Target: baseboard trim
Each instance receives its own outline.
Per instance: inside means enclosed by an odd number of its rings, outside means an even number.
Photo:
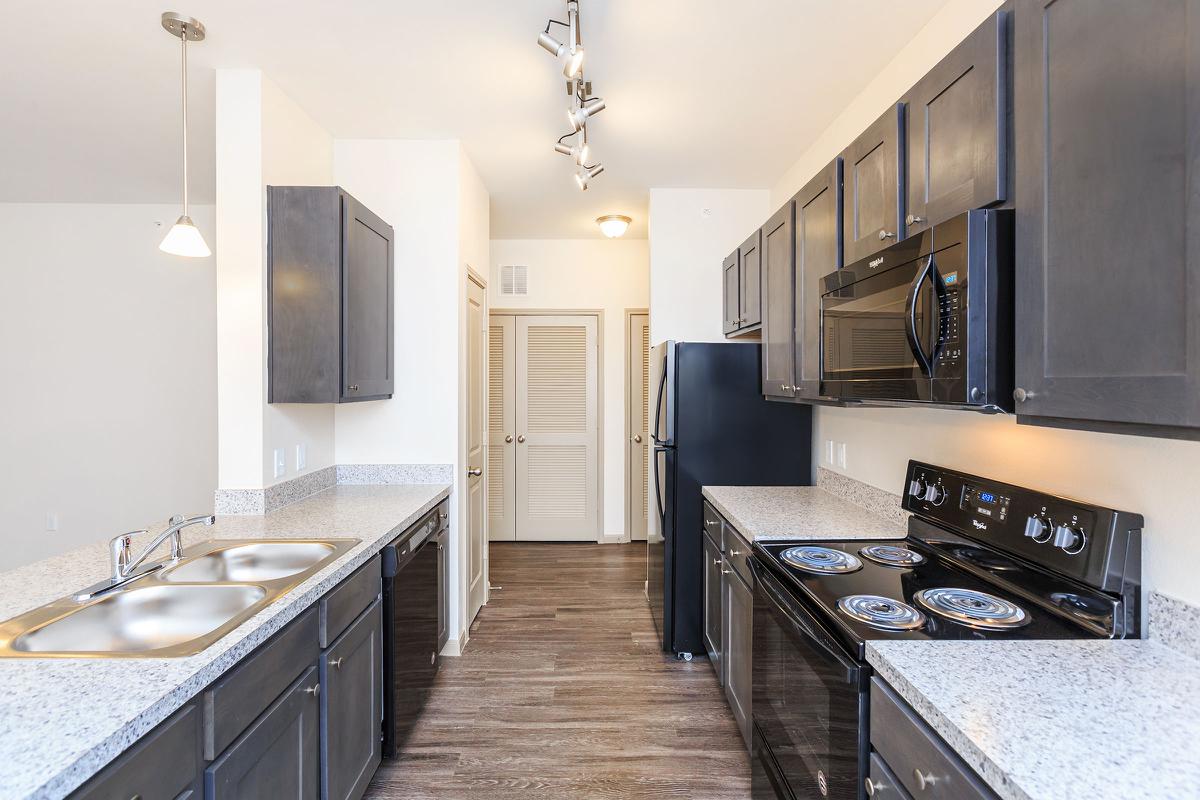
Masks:
[[[459,657],[462,653],[462,649],[459,639],[450,638],[439,654],[444,657]]]
[[[627,543],[629,540],[627,536],[622,532],[614,532],[610,533],[602,533],[598,543],[605,544],[616,544]]]

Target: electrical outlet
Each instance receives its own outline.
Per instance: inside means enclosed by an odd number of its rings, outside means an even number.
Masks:
[[[307,460],[307,449],[305,444],[301,443],[296,445],[295,450],[295,467],[298,472],[306,468]]]
[[[847,444],[843,442],[837,444],[837,466],[842,469],[847,469]]]
[[[50,532],[57,531],[59,527],[59,521],[57,512],[53,511],[47,511],[45,517],[45,530]]]
[[[286,473],[286,465],[285,452],[283,448],[277,448],[273,450],[274,468],[274,477],[277,478],[283,477]]]

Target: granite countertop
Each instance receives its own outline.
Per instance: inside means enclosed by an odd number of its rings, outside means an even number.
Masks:
[[[1153,640],[1044,641],[870,641],[866,650],[870,664],[1004,800],[1200,798],[1200,662]]]
[[[203,652],[183,658],[135,659],[0,659],[0,682],[6,689],[0,696],[0,798],[61,798],[68,794],[313,603],[449,494],[449,484],[423,485],[337,486],[264,516],[220,516],[213,527],[194,526],[184,531],[184,547],[209,539],[279,538],[358,538],[362,542],[277,599]],[[0,574],[0,619],[7,619],[103,579],[107,573],[107,543],[102,542]]]
[[[906,528],[895,521],[878,515],[822,488],[813,486],[704,486],[702,494],[739,533],[751,540],[788,539],[838,540],[849,539],[900,539],[906,537]]]

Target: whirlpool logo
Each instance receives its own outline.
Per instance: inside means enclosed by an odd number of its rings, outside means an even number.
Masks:
[[[972,524],[975,529],[980,530],[987,530],[988,527],[987,524],[976,519],[972,519]]]
[[[869,262],[869,267],[874,268],[879,266],[883,264],[885,258],[881,257],[874,259]]]

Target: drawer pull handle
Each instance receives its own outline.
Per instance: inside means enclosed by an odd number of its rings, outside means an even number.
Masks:
[[[329,666],[339,670],[345,657],[340,657],[336,659],[329,662]]]
[[[931,773],[924,773],[918,768],[914,768],[913,775],[917,783],[919,790],[923,791],[932,786],[937,782],[937,778]]]
[[[320,684],[313,685],[315,686],[305,688],[303,692],[311,694],[315,697],[319,697],[320,691]]]

